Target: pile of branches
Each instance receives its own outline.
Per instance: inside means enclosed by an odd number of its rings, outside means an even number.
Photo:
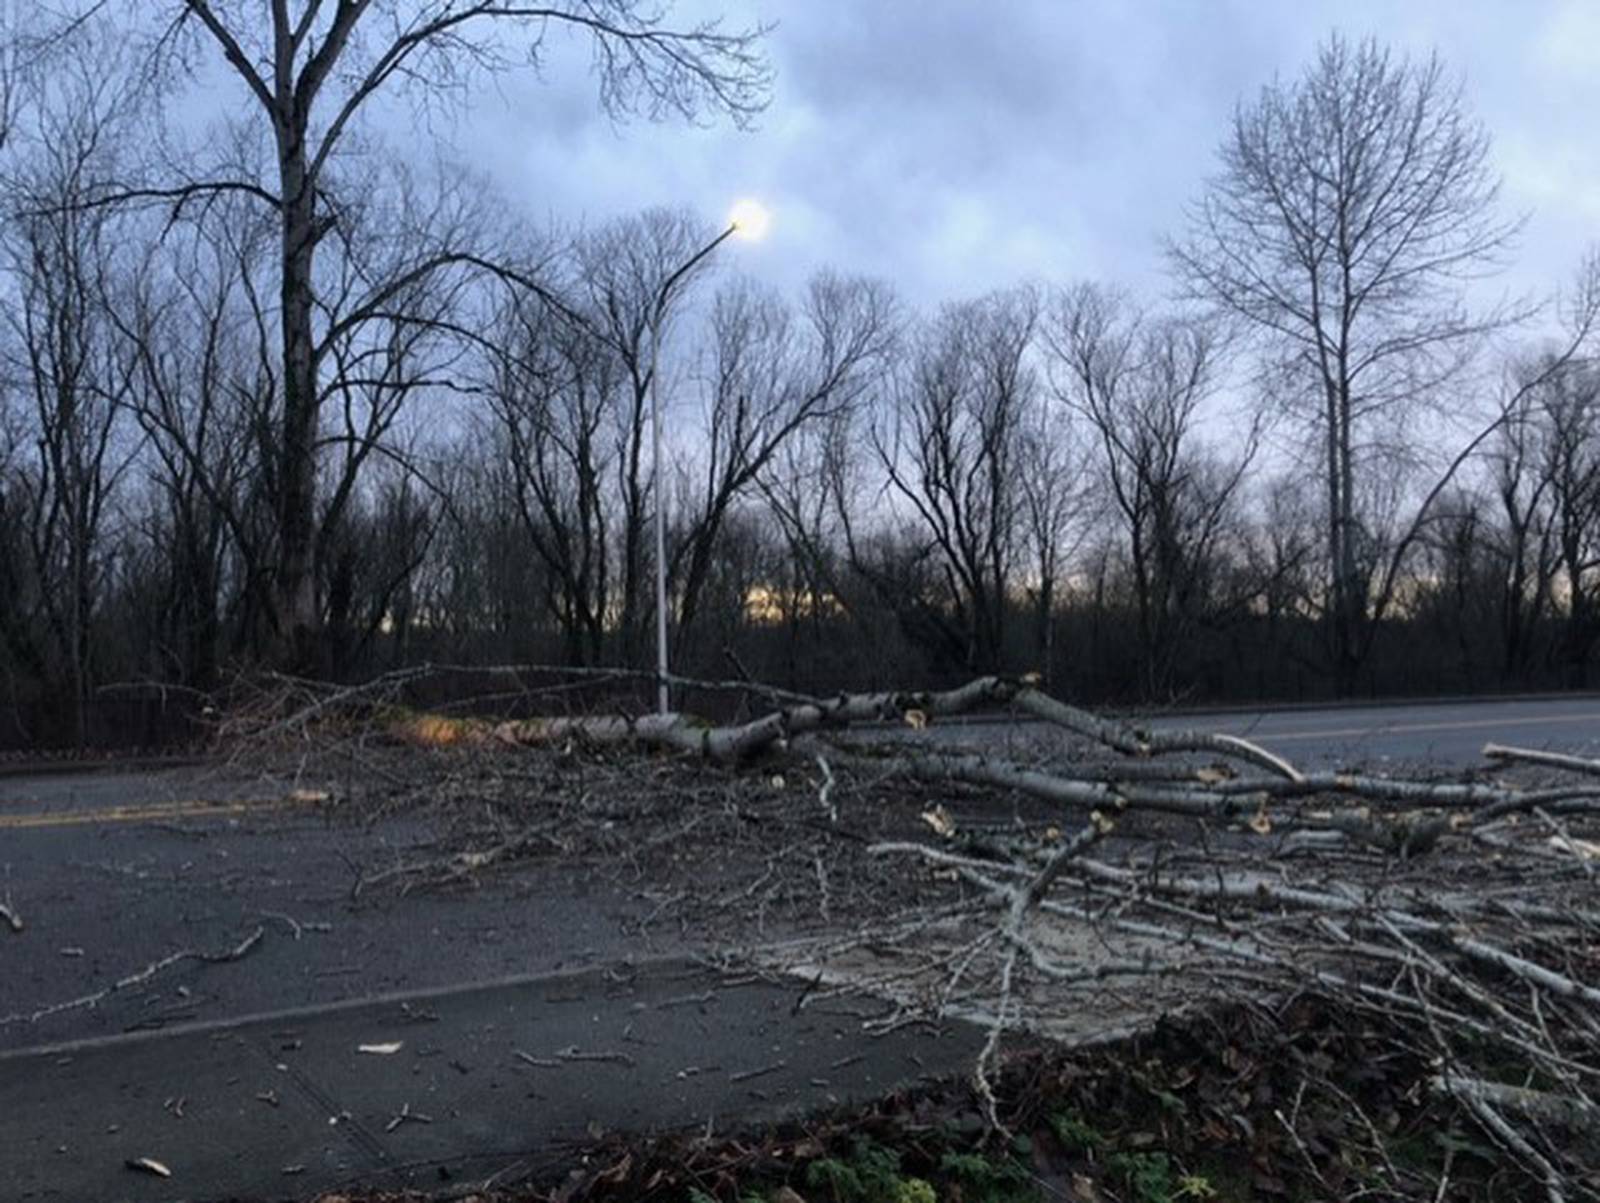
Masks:
[[[1115,756],[1038,766],[953,751],[903,749],[875,759],[918,781],[982,782],[1088,813],[1075,829],[998,854],[993,839],[964,848],[958,831],[939,824],[940,840],[878,843],[876,855],[911,858],[959,878],[988,906],[988,923],[965,924],[966,939],[944,950],[950,973],[994,983],[988,1059],[997,1055],[1001,1033],[1121,994],[1172,1003],[1286,999],[1308,990],[1411,1032],[1420,1061],[1433,1067],[1423,1087],[1456,1104],[1555,1201],[1600,1191],[1600,896],[1597,885],[1600,762],[1491,745],[1485,753],[1499,767],[1536,765],[1555,778],[1531,781],[1503,772],[1454,783],[1347,774],[1308,774],[1247,741],[1201,732],[1151,731],[1099,719],[1016,684],[990,679],[922,703],[933,714],[978,693],[1092,742]]]
[[[1049,822],[970,830],[942,806],[926,807],[927,838],[877,840],[869,856],[947,884],[946,904],[764,951],[765,962],[835,983],[897,991],[903,1019],[949,1010],[990,1024],[991,1036],[975,1078],[983,1096],[1008,1031],[1057,1031],[1056,1021],[1087,1009],[1120,1008],[1135,1028],[1164,1011],[1238,1003],[1271,1007],[1310,995],[1410,1034],[1416,1063],[1430,1067],[1416,1087],[1453,1106],[1554,1202],[1600,1193],[1600,761],[1490,746],[1482,769],[1456,781],[1306,771],[1244,738],[1201,731],[1156,730],[1105,718],[1050,698],[1026,679],[984,677],[954,690],[802,697],[744,684],[761,708],[749,721],[716,725],[682,714],[589,714],[493,720],[371,709],[387,738],[473,749],[549,748],[568,756],[621,747],[704,761],[716,772],[786,762],[815,786],[811,820],[838,824],[840,793],[892,783],[924,800],[946,795],[1030,804]],[[941,718],[996,710],[1054,733],[1025,755],[970,751],[941,736]],[[276,711],[275,729],[300,729],[350,703],[371,704],[371,693],[311,697],[300,713]]]

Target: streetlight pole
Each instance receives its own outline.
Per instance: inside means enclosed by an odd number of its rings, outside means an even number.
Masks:
[[[652,434],[652,467],[656,491],[655,522],[658,713],[664,716],[670,713],[666,538],[666,490],[662,470],[663,421],[659,393],[659,354],[673,288],[697,265],[708,257],[725,241],[736,234],[754,238],[760,236],[766,225],[765,212],[752,202],[741,202],[734,210],[726,228],[667,277],[657,294],[650,327],[650,391]]]

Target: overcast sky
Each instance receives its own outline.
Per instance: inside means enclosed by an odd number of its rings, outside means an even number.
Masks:
[[[1531,216],[1509,283],[1518,291],[1561,284],[1600,229],[1600,143],[1591,124],[1600,107],[1600,2],[1509,3],[1498,0],[1321,1],[1248,0],[696,0],[679,14],[721,10],[731,25],[776,20],[766,48],[778,75],[771,105],[753,130],[639,122],[617,128],[597,110],[582,47],[553,57],[543,82],[520,72],[483,95],[449,138],[458,153],[481,162],[535,221],[593,222],[653,205],[688,206],[719,223],[735,196],[759,196],[775,214],[764,244],[729,248],[741,267],[788,290],[824,266],[890,279],[913,304],[928,305],[1029,278],[1050,282],[1089,278],[1120,282],[1157,297],[1167,288],[1159,245],[1211,172],[1234,105],[1277,75],[1298,75],[1330,30],[1375,35],[1398,50],[1422,56],[1437,48],[1447,67],[1465,77],[1468,102],[1491,132],[1508,211]]]

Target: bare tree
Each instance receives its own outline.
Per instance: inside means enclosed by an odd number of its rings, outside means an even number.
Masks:
[[[155,630],[146,634],[154,654],[149,670],[203,689],[212,685],[228,634],[225,615],[232,613],[231,642],[239,650],[260,651],[266,635],[265,593],[273,527],[263,469],[272,463],[269,444],[275,380],[270,347],[253,294],[268,232],[255,212],[228,198],[192,229],[169,230],[161,245],[149,245],[131,284],[111,313],[138,366],[128,405],[146,435],[144,473],[152,498],[148,528],[162,600]]]
[[[999,663],[1004,640],[1005,618],[1016,567],[1021,496],[1017,475],[1019,448],[1040,399],[1039,380],[1030,358],[1040,309],[1036,293],[1022,288],[947,307],[922,331],[913,348],[911,366],[898,389],[893,427],[874,430],[874,445],[892,494],[906,503],[942,581],[954,636],[966,668],[989,668]],[[937,621],[939,606],[921,612]]]
[[[790,438],[803,428],[840,418],[875,383],[895,336],[894,300],[887,289],[873,281],[822,275],[811,281],[803,310],[798,316],[774,295],[747,282],[736,282],[719,295],[712,315],[712,346],[703,442],[687,464],[689,506],[678,508],[683,535],[669,554],[669,583],[678,600],[678,637],[681,644],[693,631],[718,540],[733,511],[753,495],[758,481]]]
[[[612,554],[608,538],[617,509],[607,498],[618,448],[609,436],[624,404],[624,362],[584,324],[571,322],[525,295],[517,296],[502,315],[495,378],[489,394],[490,407],[507,448],[510,477],[523,530],[545,569],[545,605],[560,625],[567,662],[579,665],[600,663],[612,600]]]
[[[578,241],[573,249],[573,312],[566,315],[580,322],[616,356],[622,368],[624,393],[611,415],[612,469],[621,499],[621,519],[613,525],[613,539],[619,550],[615,576],[620,597],[617,619],[626,664],[644,663],[650,619],[653,612],[649,536],[653,500],[658,503],[662,485],[651,478],[647,443],[652,376],[657,367],[652,341],[665,289],[686,290],[712,268],[708,260],[694,258],[712,237],[703,224],[687,213],[656,209],[612,223]]]
[[[1600,636],[1600,371],[1591,365],[1568,365],[1554,373],[1535,368],[1541,382],[1533,395],[1533,416],[1540,444],[1539,476],[1548,490],[1550,543],[1554,553],[1555,587],[1563,614],[1559,653],[1567,684],[1581,689],[1587,685],[1589,663]]]
[[[872,618],[854,607],[854,592],[849,586],[844,549],[847,543],[844,528],[853,505],[859,462],[854,441],[865,417],[858,409],[842,411],[796,431],[757,482],[772,522],[782,539],[782,551],[771,571],[769,607],[784,624],[786,683],[795,688],[815,687],[815,676],[802,672],[802,633],[809,635],[812,661],[826,646],[825,626],[847,615],[857,629],[865,630]]]
[[[319,255],[330,236],[348,226],[347,208],[359,200],[341,174],[340,152],[355,138],[362,114],[379,98],[405,88],[424,107],[458,99],[475,76],[507,69],[519,54],[536,70],[544,62],[551,31],[568,31],[591,38],[602,106],[612,115],[728,113],[740,121],[763,105],[769,74],[756,51],[760,30],[726,33],[713,22],[674,30],[640,0],[586,0],[544,5],[446,0],[344,0],[333,6],[314,0],[274,0],[268,5],[220,0],[169,0],[170,18],[157,39],[158,61],[186,68],[217,52],[248,96],[260,130],[270,131],[272,166],[264,173],[241,171],[235,157],[211,171],[192,161],[181,178],[123,190],[119,199],[171,202],[177,210],[226,192],[252,197],[274,215],[280,235],[278,309],[281,374],[273,472],[279,537],[273,567],[273,608],[285,654],[305,659],[321,622],[316,595],[321,423],[339,321],[327,319],[327,284],[317,267]],[[472,257],[458,247],[439,246],[413,258],[397,275],[372,282],[343,320],[347,329],[365,322],[424,278]]]
[[[1132,575],[1146,692],[1152,696],[1170,691],[1176,655],[1205,613],[1220,602],[1217,563],[1244,478],[1258,446],[1258,427],[1253,424],[1238,433],[1239,452],[1223,459],[1201,447],[1197,428],[1203,406],[1219,387],[1224,338],[1216,324],[1201,319],[1145,317],[1114,293],[1084,284],[1062,294],[1046,332],[1057,366],[1057,395],[1085,420],[1100,448],[1100,466],[1111,502],[1123,528]]]
[[[486,423],[466,427],[448,450],[444,494],[447,499],[428,553],[411,581],[412,605],[418,621],[411,637],[414,646],[430,648],[428,653],[462,663],[486,658],[538,660],[547,654],[540,611],[529,608],[529,598],[548,597],[550,586],[538,555],[528,555],[528,535],[516,501],[517,489],[506,439]]]
[[[63,14],[31,0],[0,0],[0,151],[9,148],[19,130],[25,129],[41,95],[41,83],[65,61],[70,75],[74,64],[98,58],[92,45],[86,45],[82,34],[110,0],[98,0],[80,11]]]
[[[1541,367],[1513,368],[1509,388],[1517,398],[1508,421],[1500,428],[1487,451],[1490,485],[1497,512],[1494,537],[1485,550],[1494,582],[1502,677],[1507,682],[1519,680],[1532,669],[1541,627],[1553,605],[1553,587],[1557,569],[1553,526],[1549,517],[1551,480],[1543,462],[1536,395],[1521,388],[1517,379],[1542,375]]]
[[[1031,422],[1022,429],[1018,454],[1021,538],[1030,562],[1025,592],[1033,609],[1034,637],[1037,670],[1046,689],[1053,683],[1056,645],[1056,610],[1063,574],[1089,531],[1084,519],[1091,509],[1089,494],[1093,487],[1088,467],[1087,448],[1080,445],[1075,425],[1066,409],[1041,402]]]
[[[1470,312],[1463,299],[1468,282],[1495,268],[1518,227],[1495,216],[1498,185],[1488,166],[1489,141],[1437,60],[1396,60],[1373,40],[1352,44],[1335,33],[1300,80],[1266,86],[1254,104],[1240,106],[1220,153],[1221,169],[1192,211],[1186,238],[1168,245],[1173,268],[1192,293],[1253,326],[1277,366],[1275,404],[1301,421],[1321,459],[1328,569],[1326,613],[1333,667],[1341,691],[1350,690],[1396,581],[1373,579],[1384,560],[1362,559],[1374,515],[1362,507],[1364,476],[1383,470],[1382,442],[1366,436],[1375,423],[1441,400],[1487,336],[1518,315],[1505,306]],[[1394,543],[1405,549],[1422,517],[1420,513]]]
[[[113,516],[113,495],[134,451],[121,419],[134,368],[108,315],[108,300],[128,266],[107,213],[86,203],[95,199],[93,180],[106,172],[124,114],[116,80],[114,47],[96,44],[61,73],[33,80],[36,121],[6,186],[7,221],[3,233],[4,266],[15,293],[5,315],[12,336],[11,365],[14,381],[30,402],[29,454],[16,480],[19,515],[25,531],[34,587],[33,610],[41,617],[71,692],[73,736],[80,742],[86,737],[86,707],[93,682],[94,628],[107,574],[105,528]]]

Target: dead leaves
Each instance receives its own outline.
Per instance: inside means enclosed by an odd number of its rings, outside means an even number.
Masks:
[[[387,725],[388,735],[400,742],[427,748],[443,748],[487,745],[495,739],[494,727],[483,720],[467,718],[453,718],[431,714],[398,716]]]

